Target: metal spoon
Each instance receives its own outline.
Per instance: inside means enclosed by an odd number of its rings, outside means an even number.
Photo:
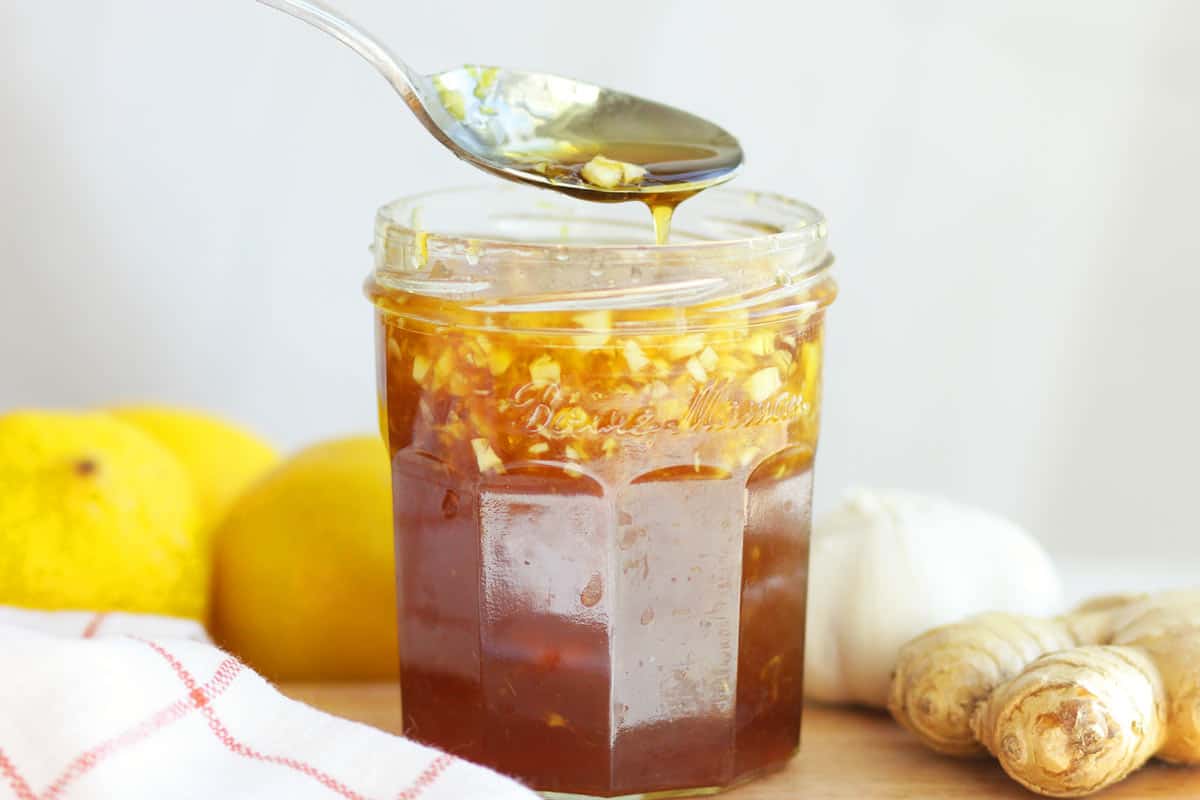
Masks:
[[[317,0],[258,0],[306,22],[338,39],[372,64],[396,90],[425,127],[460,159],[504,178],[555,189],[588,199],[607,201],[635,199],[672,205],[701,189],[729,180],[738,171],[744,156],[735,137],[707,120],[665,105],[590,84],[548,74],[513,71],[495,67],[466,66],[427,76],[414,72],[380,42]],[[642,167],[646,174],[609,186],[590,182],[582,168],[590,159],[601,156]]]

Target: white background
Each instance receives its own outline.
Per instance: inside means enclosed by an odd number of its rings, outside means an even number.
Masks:
[[[1200,2],[790,2],[694,0],[604,0],[598,2],[342,0],[341,6],[428,72],[472,61],[557,71],[669,101],[718,120],[740,135],[750,160],[741,184],[801,196],[827,211],[844,294],[830,314],[825,424],[818,487],[819,505],[829,505],[845,485],[891,485],[936,492],[995,509],[1027,525],[1059,554],[1200,557],[1200,376]],[[208,408],[255,427],[285,447],[374,426],[373,347],[369,306],[361,295],[374,207],[397,195],[487,179],[441,152],[371,69],[329,39],[248,0],[0,0],[0,407],[158,401]]]

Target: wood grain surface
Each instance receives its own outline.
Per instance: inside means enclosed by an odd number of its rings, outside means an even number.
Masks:
[[[940,800],[947,798],[969,798],[973,800],[1030,800],[1037,797],[1012,782],[992,760],[963,761],[941,757],[926,750],[882,713],[814,707],[805,710],[801,753],[782,771],[719,796],[733,800]],[[285,694],[331,713],[394,732],[400,729],[399,687],[388,685],[339,685],[293,684],[280,687]],[[1151,764],[1120,784],[1092,797],[1102,800],[1146,800],[1150,798],[1200,798],[1200,768],[1190,769]]]

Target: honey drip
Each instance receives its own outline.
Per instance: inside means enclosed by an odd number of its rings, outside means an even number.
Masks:
[[[656,244],[663,245],[667,243],[670,232],[670,226],[675,207],[676,206],[651,202],[648,204],[652,214],[655,233]]]

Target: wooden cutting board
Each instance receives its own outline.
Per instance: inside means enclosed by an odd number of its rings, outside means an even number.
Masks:
[[[973,800],[1029,800],[1038,796],[1021,789],[991,760],[963,761],[941,757],[926,750],[882,713],[815,707],[805,709],[801,752],[783,771],[719,796],[731,800],[931,800],[966,798]],[[400,726],[399,690],[393,685],[338,685],[292,684],[281,687],[285,694],[334,714],[398,733]],[[1150,798],[1200,798],[1200,767],[1186,770],[1153,763],[1117,786],[1093,796],[1099,800],[1146,800]]]

